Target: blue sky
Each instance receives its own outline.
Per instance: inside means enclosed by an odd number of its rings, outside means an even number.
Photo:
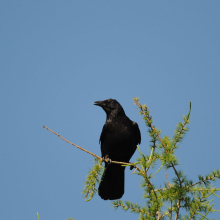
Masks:
[[[206,175],[211,171],[220,167],[219,162],[220,148],[218,142],[219,137],[220,79],[220,2],[216,0],[210,1],[199,0],[191,1],[133,1],[129,0],[115,1],[40,1],[2,1],[0,9],[0,98],[1,102],[0,115],[0,165],[1,169],[0,186],[0,219],[36,219],[38,211],[42,220],[50,219],[57,220],[73,217],[77,219],[138,219],[138,215],[113,210],[110,202],[101,200],[97,195],[91,202],[85,202],[81,193],[87,173],[92,164],[92,157],[68,144],[43,128],[43,124],[70,141],[100,156],[99,137],[106,117],[103,110],[93,105],[94,101],[113,98],[120,102],[129,118],[138,123],[142,134],[142,142],[140,147],[144,153],[149,153],[149,139],[146,128],[131,98],[138,96],[141,103],[146,103],[154,118],[154,124],[162,130],[162,135],[172,135],[176,125],[181,119],[182,115],[187,114],[190,100],[192,104],[192,114],[190,130],[177,152],[181,165],[177,168],[186,172],[190,179],[197,180],[198,174]],[[124,201],[129,200],[144,205],[139,177],[134,175],[127,168],[126,176]],[[155,184],[159,185],[165,182],[165,173],[160,170],[159,179],[155,177]],[[215,208],[220,210],[220,200],[216,199]],[[139,155],[136,151],[132,161]],[[217,213],[210,218],[219,218]],[[214,184],[220,188],[219,181]],[[173,176],[171,170],[167,176]]]

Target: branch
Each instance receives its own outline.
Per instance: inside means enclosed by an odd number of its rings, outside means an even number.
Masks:
[[[185,117],[183,118],[185,122],[184,123],[182,126],[180,131],[178,135],[174,144],[174,149],[181,135],[183,130],[187,123],[188,125],[191,111],[191,100],[190,102],[189,111],[187,117],[186,115],[186,119]]]
[[[61,136],[55,132],[43,125],[44,129],[45,128],[59,137],[68,143],[86,152],[99,159],[102,160],[102,158],[92,153],[77,145],[73,143],[72,143]]]
[[[125,204],[113,204],[115,207],[116,208],[120,207],[121,205],[122,209],[126,210],[129,209],[136,211],[137,213],[141,213],[153,216],[151,213],[145,212],[143,210],[139,209],[124,205]]]
[[[151,124],[149,119],[146,115],[143,109],[141,104],[136,100],[133,101],[135,101],[135,105],[139,105],[138,106],[141,110],[148,122],[150,123],[151,127],[156,134],[158,138],[162,144],[166,152],[167,152],[166,149],[166,147],[159,135],[153,125]]]
[[[199,201],[197,206],[191,216],[190,216],[189,220],[196,214],[197,209],[198,209],[201,202],[203,198],[203,193],[202,196]]]
[[[193,187],[194,186],[200,183],[208,181],[216,177],[220,177],[220,175],[213,175],[213,176],[209,178],[198,182],[186,187],[187,188]]]
[[[79,146],[67,140],[55,132],[43,125],[43,127],[47,129],[48,130],[62,139],[68,143],[80,149],[81,150],[82,150],[101,160],[107,162],[108,162],[108,160],[100,157],[95,154],[94,154]],[[134,166],[132,163],[128,163],[116,161],[111,161],[111,163],[120,164],[122,165],[133,166],[140,171],[141,170],[138,166]]]
[[[170,184],[169,183],[167,173],[165,168],[165,171],[167,182],[169,188],[170,188]]]
[[[137,104],[140,110],[141,108],[141,111],[147,120],[151,127],[151,128],[156,134],[158,138],[162,144],[164,148],[166,153],[168,153],[165,145],[160,137],[158,133],[152,124],[150,120],[145,113],[145,111],[144,111],[142,106],[138,101],[137,99],[134,99],[135,103],[136,106]],[[173,163],[172,162],[172,167],[174,170],[174,171],[178,178],[180,186],[182,189],[182,185],[181,180],[175,167]],[[178,218],[179,211],[179,207],[178,205],[177,213],[176,218]],[[180,204],[180,200],[179,199],[178,204]],[[190,112],[189,110],[188,117],[190,113]],[[191,105],[190,103],[190,107],[191,109]]]
[[[179,133],[174,144],[174,149],[180,137],[180,135],[181,135],[183,130],[187,123],[187,119],[184,124],[183,124]]]
[[[177,203],[177,209],[175,219],[176,220],[178,219],[180,206],[180,199]]]

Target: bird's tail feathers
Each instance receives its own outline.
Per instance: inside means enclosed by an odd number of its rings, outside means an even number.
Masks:
[[[114,164],[110,164],[106,166],[102,177],[101,180],[98,191],[100,197],[105,200],[112,200],[119,199],[123,196],[124,192],[124,173],[125,167],[120,166],[122,165]]]

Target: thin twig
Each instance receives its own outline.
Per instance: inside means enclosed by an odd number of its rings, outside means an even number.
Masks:
[[[166,147],[159,135],[156,131],[156,130],[152,124],[150,123],[151,127],[156,134],[158,138],[162,144],[166,152],[167,152],[166,149]],[[139,105],[138,106],[141,110],[145,117],[148,121],[149,123],[150,121],[149,118],[148,118],[143,110],[142,106],[140,105],[138,101],[135,101],[135,105]]]
[[[186,187],[187,188],[189,188],[198,184],[202,182],[205,182],[212,179],[216,177],[219,177],[220,175],[215,175],[209,178],[198,182]]]
[[[178,178],[181,189],[182,187],[182,183],[179,176],[177,171],[174,165],[172,163],[172,166]],[[177,204],[177,209],[175,219],[176,220],[178,219],[179,212],[180,206],[180,198]]]
[[[120,206],[124,208],[127,208],[132,209],[138,212],[139,214],[141,212],[142,213],[153,216],[151,213],[145,212],[141,210],[127,206],[126,205],[116,204],[117,205],[114,205],[119,207]]]
[[[170,189],[170,184],[169,183],[167,173],[165,168],[165,173],[167,181],[169,187]]]
[[[204,195],[202,193],[202,197],[201,197],[199,202],[196,208],[190,217],[189,220],[194,216],[202,200]]]
[[[162,217],[162,218],[169,214],[169,212],[164,213],[161,217]]]
[[[170,215],[171,213],[170,220],[172,220],[172,216],[173,210],[172,206],[172,202],[171,200],[171,204],[170,211],[171,209]]]
[[[183,189],[191,188],[192,187],[202,182],[205,182],[210,180],[216,177],[219,177],[220,175],[216,175],[214,176],[213,176],[205,180],[200,181],[189,186],[184,187]],[[192,191],[206,191],[204,190],[210,191],[210,189],[197,189],[195,190],[189,190]],[[157,189],[153,191],[164,191],[169,190],[167,188],[163,188],[161,189]]]
[[[77,145],[73,143],[72,143],[61,136],[55,132],[43,125],[44,129],[45,128],[59,137],[68,143],[86,152],[97,158],[101,160],[102,158],[92,153]]]
[[[147,173],[145,171],[145,180],[147,184],[149,193],[150,200],[151,200],[151,196],[150,183],[148,177],[147,178]]]
[[[177,220],[179,215],[180,201],[180,199],[177,203],[177,208],[178,208],[176,212],[175,220]]]
[[[176,139],[175,143],[174,144],[174,149],[178,141],[183,129],[187,123],[187,119],[181,128],[180,132],[179,133],[177,138]]]
[[[68,143],[80,149],[81,150],[82,150],[101,160],[104,161],[108,162],[107,160],[100,157],[95,154],[94,154],[79,146],[67,140],[60,135],[50,129],[43,125],[43,127],[47,129],[48,130],[62,139]],[[132,166],[132,163],[128,163],[116,161],[111,161],[111,163],[119,164],[124,165]],[[141,169],[137,166],[133,166],[140,171]]]
[[[145,172],[147,173],[150,168],[153,154],[154,154],[155,148],[153,147],[151,151],[151,152],[148,162],[149,160],[148,165],[148,167]]]
[[[169,183],[167,173],[165,168],[165,171],[167,182],[169,188],[171,188]],[[170,212],[171,216],[170,219],[172,219],[172,199],[171,202],[171,214]]]

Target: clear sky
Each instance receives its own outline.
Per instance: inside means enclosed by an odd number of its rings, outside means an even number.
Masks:
[[[192,114],[190,130],[177,153],[181,164],[178,168],[188,174],[189,179],[197,181],[199,174],[206,175],[211,171],[220,167],[219,157],[220,153],[219,139],[220,103],[220,0],[153,1],[143,0],[100,1],[76,0],[72,1],[42,0],[36,1],[30,0],[26,1],[2,0],[0,10],[0,98],[1,102],[0,113],[0,219],[9,220],[18,219],[35,220],[38,211],[42,220],[64,220],[71,217],[75,220],[90,219],[129,219],[138,219],[138,215],[113,209],[110,202],[101,200],[97,194],[91,202],[85,202],[81,193],[87,173],[92,164],[91,156],[68,144],[42,127],[44,125],[55,131],[70,141],[100,156],[99,138],[106,116],[102,109],[92,104],[95,101],[113,98],[120,102],[129,118],[138,123],[142,134],[142,142],[140,147],[144,153],[149,153],[149,139],[145,125],[131,99],[138,96],[141,103],[146,103],[154,118],[154,124],[162,130],[162,135],[172,135],[176,125],[188,111],[190,100],[192,104]],[[127,168],[123,201],[129,200],[143,205],[140,177],[133,175]],[[158,186],[166,181],[164,171],[160,171],[160,178],[154,180]],[[215,208],[220,210],[220,199],[216,199]],[[219,219],[219,214],[215,214],[210,217]],[[220,180],[214,184],[220,188]],[[138,156],[137,151],[131,161]],[[173,176],[171,170],[167,176]]]

